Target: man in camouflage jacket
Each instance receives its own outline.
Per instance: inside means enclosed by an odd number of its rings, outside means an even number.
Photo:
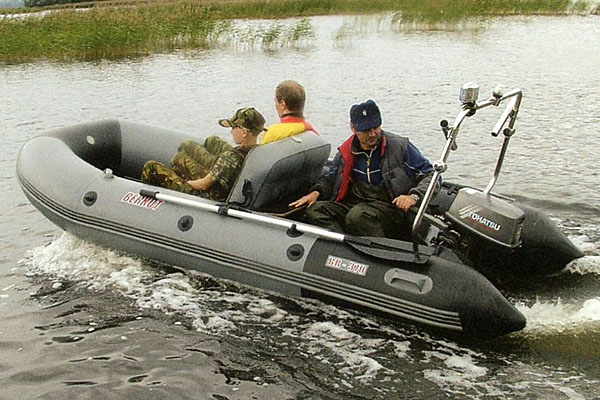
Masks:
[[[177,152],[171,160],[171,168],[160,162],[152,160],[145,163],[141,176],[143,182],[190,194],[198,195],[216,201],[225,201],[241,169],[245,157],[252,148],[257,145],[257,137],[264,129],[265,119],[257,110],[251,107],[237,109],[232,118],[219,120],[219,125],[230,128],[236,147],[217,136],[211,136],[206,139],[203,145],[191,140],[186,140],[180,144]]]

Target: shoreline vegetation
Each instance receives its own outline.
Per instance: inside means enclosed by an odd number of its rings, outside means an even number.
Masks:
[[[41,7],[4,9],[0,17],[0,63],[21,63],[41,60],[56,61],[76,61],[115,60],[183,50],[208,49],[233,41],[253,45],[280,47],[292,45],[314,37],[314,31],[308,17],[320,15],[346,15],[391,14],[391,23],[399,29],[432,30],[451,27],[470,21],[479,21],[498,16],[600,14],[599,8],[583,1],[558,0],[286,0],[110,0]],[[232,22],[236,19],[249,19],[272,20],[265,24],[242,28]],[[283,18],[295,18],[291,23],[281,23]]]

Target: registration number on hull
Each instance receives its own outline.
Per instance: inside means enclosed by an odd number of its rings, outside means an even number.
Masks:
[[[325,266],[332,268],[341,270],[362,276],[365,276],[369,267],[369,265],[359,263],[346,259],[329,255],[326,261]]]

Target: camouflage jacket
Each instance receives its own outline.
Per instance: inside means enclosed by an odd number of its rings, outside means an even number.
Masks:
[[[220,154],[216,162],[208,173],[212,177],[215,182],[208,190],[202,193],[202,196],[218,201],[225,201],[227,198],[242,168],[245,157],[248,153],[255,145],[246,145],[244,146],[237,146]]]

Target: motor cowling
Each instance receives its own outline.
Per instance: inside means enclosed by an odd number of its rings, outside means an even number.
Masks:
[[[445,214],[446,218],[450,220],[458,232],[463,233],[467,232],[506,248],[517,248],[521,243],[521,234],[526,212],[504,200],[471,188],[462,188],[458,192],[450,208]]]

